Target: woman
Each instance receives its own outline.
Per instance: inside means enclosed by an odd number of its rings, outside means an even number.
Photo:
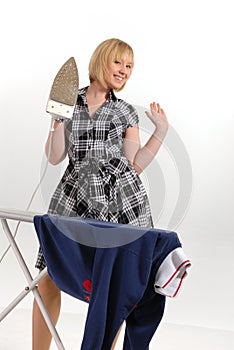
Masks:
[[[131,105],[115,96],[114,91],[118,92],[123,89],[132,72],[134,64],[134,57],[132,48],[126,43],[118,39],[108,39],[100,44],[93,53],[89,65],[89,72],[90,86],[80,89],[72,120],[54,121],[54,129],[51,150],[49,146],[49,137],[46,143],[46,154],[52,164],[59,164],[68,154],[69,164],[52,198],[49,208],[49,213],[67,216],[79,216],[120,223],[146,227],[153,227],[149,203],[145,189],[140,179],[139,175],[156,155],[166,134],[168,127],[166,115],[158,103],[150,103],[150,112],[145,112],[154,125],[154,131],[144,147],[140,146],[138,119],[137,111]],[[60,292],[48,276],[39,283],[39,291],[55,325],[59,316],[60,304]],[[33,320],[33,350],[46,350],[50,348],[51,336],[46,326],[36,303],[34,301]],[[46,266],[43,257],[40,251],[36,266],[41,270]]]

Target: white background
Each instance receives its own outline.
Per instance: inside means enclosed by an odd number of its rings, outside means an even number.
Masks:
[[[191,162],[184,165],[192,168],[192,193],[190,202],[174,230],[180,235],[186,253],[194,264],[178,298],[168,301],[165,316],[166,321],[176,323],[228,330],[233,330],[234,309],[232,300],[234,283],[233,278],[233,240],[234,174],[233,160],[234,140],[233,136],[234,118],[233,96],[234,66],[232,1],[202,0],[190,1],[186,0],[126,1],[111,2],[106,0],[81,2],[71,0],[41,1],[15,0],[1,4],[0,108],[1,112],[0,141],[0,207],[5,208],[25,209],[35,188],[39,181],[44,163],[43,149],[49,128],[50,121],[45,108],[51,85],[57,71],[69,57],[74,56],[78,65],[81,87],[88,84],[88,64],[90,56],[97,45],[106,38],[117,37],[128,42],[135,51],[135,65],[133,75],[123,91],[118,96],[133,104],[147,108],[152,100],[159,101],[165,110],[172,128],[179,136]],[[156,227],[167,228],[179,192],[185,190],[179,182],[179,171],[173,159],[173,150],[168,151],[164,146],[143,178],[150,196]],[[10,251],[0,266],[0,306],[7,304],[26,284],[13,255]],[[34,263],[39,245],[31,224],[21,224],[17,238],[27,262],[35,275]],[[60,166],[56,171],[47,173],[43,192],[39,191],[31,207],[32,211],[46,212],[48,199],[59,178],[61,171]],[[156,215],[157,194],[160,190],[156,172],[158,168],[162,171],[166,185],[166,196],[160,215]],[[85,312],[85,306],[76,300],[64,295],[62,311]],[[0,255],[4,252],[8,242],[0,230]],[[142,129],[150,131],[143,112],[140,117]],[[32,297],[27,297],[20,307],[32,308]]]

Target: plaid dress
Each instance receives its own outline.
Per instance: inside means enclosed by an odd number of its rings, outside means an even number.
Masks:
[[[64,174],[55,191],[50,203],[48,213],[66,216],[77,216],[125,224],[147,227],[153,227],[151,212],[146,191],[136,171],[124,155],[123,142],[126,129],[137,124],[139,120],[136,110],[129,104],[115,96],[112,90],[108,99],[97,111],[94,116],[90,118],[86,97],[86,88],[80,89],[72,120],[65,120],[66,140],[69,162]],[[38,256],[36,267],[43,268],[45,264],[41,251]]]

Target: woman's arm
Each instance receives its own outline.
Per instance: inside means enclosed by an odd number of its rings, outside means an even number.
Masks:
[[[56,165],[58,164],[65,159],[67,151],[66,152],[65,139],[65,130],[64,123],[56,122],[58,121],[54,120],[53,123],[52,129],[49,134],[48,138],[45,145],[45,151],[47,158],[51,164]]]
[[[139,130],[138,126],[135,126],[126,130],[124,142],[125,155],[130,162],[138,173],[139,174],[149,165],[156,155],[166,135],[168,129],[168,125],[167,118],[163,110],[158,103],[154,102],[150,104],[151,113],[147,112],[146,113],[156,128],[152,135],[142,149],[140,143]]]

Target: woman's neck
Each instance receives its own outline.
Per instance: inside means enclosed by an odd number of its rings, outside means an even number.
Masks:
[[[87,87],[86,96],[86,100],[87,102],[90,115],[91,116],[93,116],[101,105],[105,103],[109,96],[110,90],[103,87],[103,86],[96,82],[92,82],[88,88]]]
[[[86,97],[87,97],[93,100],[97,100],[103,101],[107,99],[109,97],[110,89],[105,88],[99,83],[95,81],[95,82],[90,83],[90,85],[87,90],[86,93]]]

